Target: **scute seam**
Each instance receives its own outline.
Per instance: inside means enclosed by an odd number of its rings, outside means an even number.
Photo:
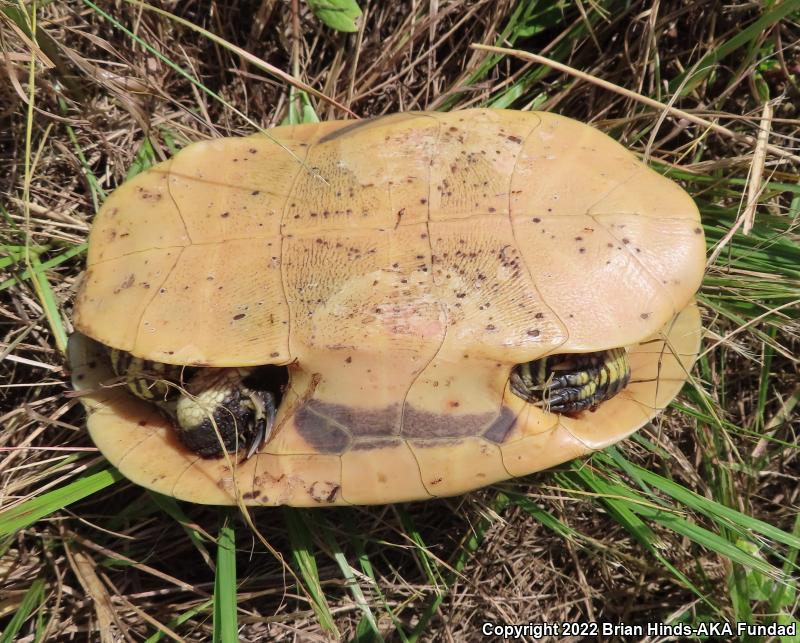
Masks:
[[[192,238],[180,207],[172,191],[171,175],[172,175],[171,169],[175,159],[180,155],[180,151],[170,162],[169,166],[166,173],[167,187],[167,191],[174,205],[183,226],[185,235],[189,239],[190,243],[189,245],[193,245],[194,241]]]
[[[568,327],[551,306],[545,300],[537,283],[533,272],[527,262],[524,253],[520,251],[518,254],[521,262],[525,269],[540,301],[542,305],[548,309],[553,317],[561,326],[564,337],[563,341],[548,351],[542,354],[541,358],[552,353],[569,341],[570,336],[570,332]],[[510,174],[507,192],[508,196],[508,215],[509,225],[516,249],[521,247],[517,237],[511,205],[512,187],[518,162],[528,140],[541,124],[541,118],[539,117],[538,125],[533,126],[524,138],[514,164],[514,168]]]
[[[661,281],[655,276],[647,265],[630,249],[628,245],[618,238],[618,236],[611,231],[610,227],[599,220],[596,215],[587,215],[610,236],[620,242],[621,246],[647,276],[657,284],[658,288],[666,297],[671,303],[673,317],[678,312],[675,300],[672,295]]]
[[[152,293],[151,298],[143,308],[135,326],[136,332],[133,342],[131,353],[137,356],[141,356],[136,350],[139,334],[143,320],[150,306],[155,300],[159,293],[160,289],[169,278],[178,265],[187,246],[182,247],[172,266],[157,287],[151,287]]]
[[[449,322],[447,308],[437,297],[437,303],[444,318],[444,329],[439,346],[428,361],[418,372],[409,385],[403,397],[400,413],[399,428],[399,434],[402,435],[404,426],[406,409],[408,397],[413,387],[428,367],[436,358],[444,345],[446,339]],[[426,232],[431,260],[430,269],[430,279],[435,287],[433,257],[434,253],[432,243],[430,226],[431,218],[430,204],[431,200],[431,183],[430,179],[432,163],[434,159],[438,145],[434,145],[434,150],[428,166],[428,174],[426,183],[428,187],[426,209]],[[432,115],[426,113],[437,125],[436,140],[437,144],[442,132],[442,120]],[[417,461],[421,481],[422,479],[422,472]],[[408,448],[414,456],[413,449]]]

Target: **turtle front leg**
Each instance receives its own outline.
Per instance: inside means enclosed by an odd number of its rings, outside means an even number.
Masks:
[[[624,389],[630,378],[630,367],[627,357],[627,352],[623,347],[590,353],[556,355],[519,365],[513,370],[510,382],[513,391],[522,398],[555,413],[574,413],[595,408]]]
[[[111,350],[112,367],[119,376],[124,377],[128,388],[136,397],[154,404],[170,418],[181,442],[192,451],[205,458],[222,456],[223,452],[236,452],[245,448],[248,459],[270,438],[276,414],[276,400],[274,394],[268,391],[248,387],[244,381],[253,370],[245,368],[200,368],[181,385],[183,367],[167,365],[132,357],[129,353]]]

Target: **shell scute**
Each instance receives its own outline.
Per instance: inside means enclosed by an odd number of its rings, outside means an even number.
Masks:
[[[430,170],[430,221],[450,221],[478,214],[507,218],[510,211],[510,194],[512,179],[524,142],[541,123],[541,117],[532,113],[523,118],[518,118],[517,113],[499,110],[478,110],[473,117],[477,122],[461,123],[458,112],[436,116],[442,124]]]
[[[173,159],[158,164],[127,182],[124,189],[113,192],[108,198],[94,220],[90,235],[87,262],[89,267],[111,260],[117,260],[136,253],[151,251],[156,249],[181,248],[191,243],[178,207],[169,193],[168,178]]]
[[[280,239],[281,220],[295,180],[302,169],[307,149],[280,138],[271,140],[263,136],[254,136],[241,139],[224,139],[194,143],[175,156],[169,170],[169,191],[183,217],[188,235],[194,244],[219,243],[230,240],[255,239]]]
[[[106,260],[99,264],[89,267],[84,277],[75,305],[75,323],[77,327],[104,344],[128,351],[133,351],[141,328],[141,319],[148,305],[177,264],[183,248],[165,248],[138,251],[134,254],[135,260],[128,255]]]
[[[539,217],[537,222],[530,217],[514,216],[514,231],[524,256],[538,267],[533,277],[538,291],[569,331],[569,339],[563,345],[564,350],[595,350],[631,344],[649,335],[661,326],[674,313],[673,300],[667,295],[663,286],[632,253],[636,253],[589,215]],[[643,312],[649,313],[645,321],[638,316]]]
[[[509,473],[504,466],[499,447],[480,438],[470,437],[455,442],[451,441],[440,443],[425,441],[410,441],[409,446],[418,464],[424,486],[428,494],[435,497],[449,496],[458,493],[460,489],[482,487],[510,477]]]
[[[280,260],[280,239],[246,239],[195,245],[185,248],[179,260],[159,286],[140,317],[139,329],[132,352],[161,362],[183,364],[211,364],[219,366],[243,366],[270,363],[287,363],[290,359],[288,340],[289,312],[284,296]]]
[[[510,215],[534,216],[587,214],[592,206],[603,200],[644,167],[633,154],[609,137],[579,122],[552,114],[540,114],[541,124],[525,138],[510,180]]]

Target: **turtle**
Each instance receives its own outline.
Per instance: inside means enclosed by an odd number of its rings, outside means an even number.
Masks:
[[[147,488],[194,503],[311,506],[379,504],[451,496],[545,469],[607,446],[630,435],[664,409],[685,383],[699,350],[703,326],[694,297],[704,273],[705,246],[698,208],[680,186],[647,166],[623,146],[591,126],[554,113],[492,109],[447,112],[406,112],[366,119],[281,126],[250,136],[199,141],[129,180],[111,194],[94,219],[89,238],[87,268],[75,302],[69,352],[73,383],[86,409],[88,430],[96,446],[125,477]]]

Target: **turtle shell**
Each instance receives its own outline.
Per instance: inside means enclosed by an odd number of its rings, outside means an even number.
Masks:
[[[83,391],[91,437],[109,460],[133,482],[193,502],[309,505],[382,503],[451,495],[554,465],[624,438],[654,416],[678,393],[698,352],[701,322],[692,298],[703,275],[705,245],[696,205],[681,188],[644,165],[615,141],[587,125],[548,113],[482,109],[448,113],[405,113],[375,119],[280,127],[261,135],[196,143],[123,185],[110,196],[95,220],[90,236],[87,272],[75,306],[75,326],[82,333],[69,346],[75,386]],[[110,375],[102,344],[164,363],[209,366],[287,365],[289,378],[271,439],[248,461],[201,459],[183,448],[157,410],[119,389],[99,386]],[[631,384],[597,409],[568,416],[550,413],[519,399],[508,387],[513,366],[553,354],[596,351],[628,346],[632,372]]]

